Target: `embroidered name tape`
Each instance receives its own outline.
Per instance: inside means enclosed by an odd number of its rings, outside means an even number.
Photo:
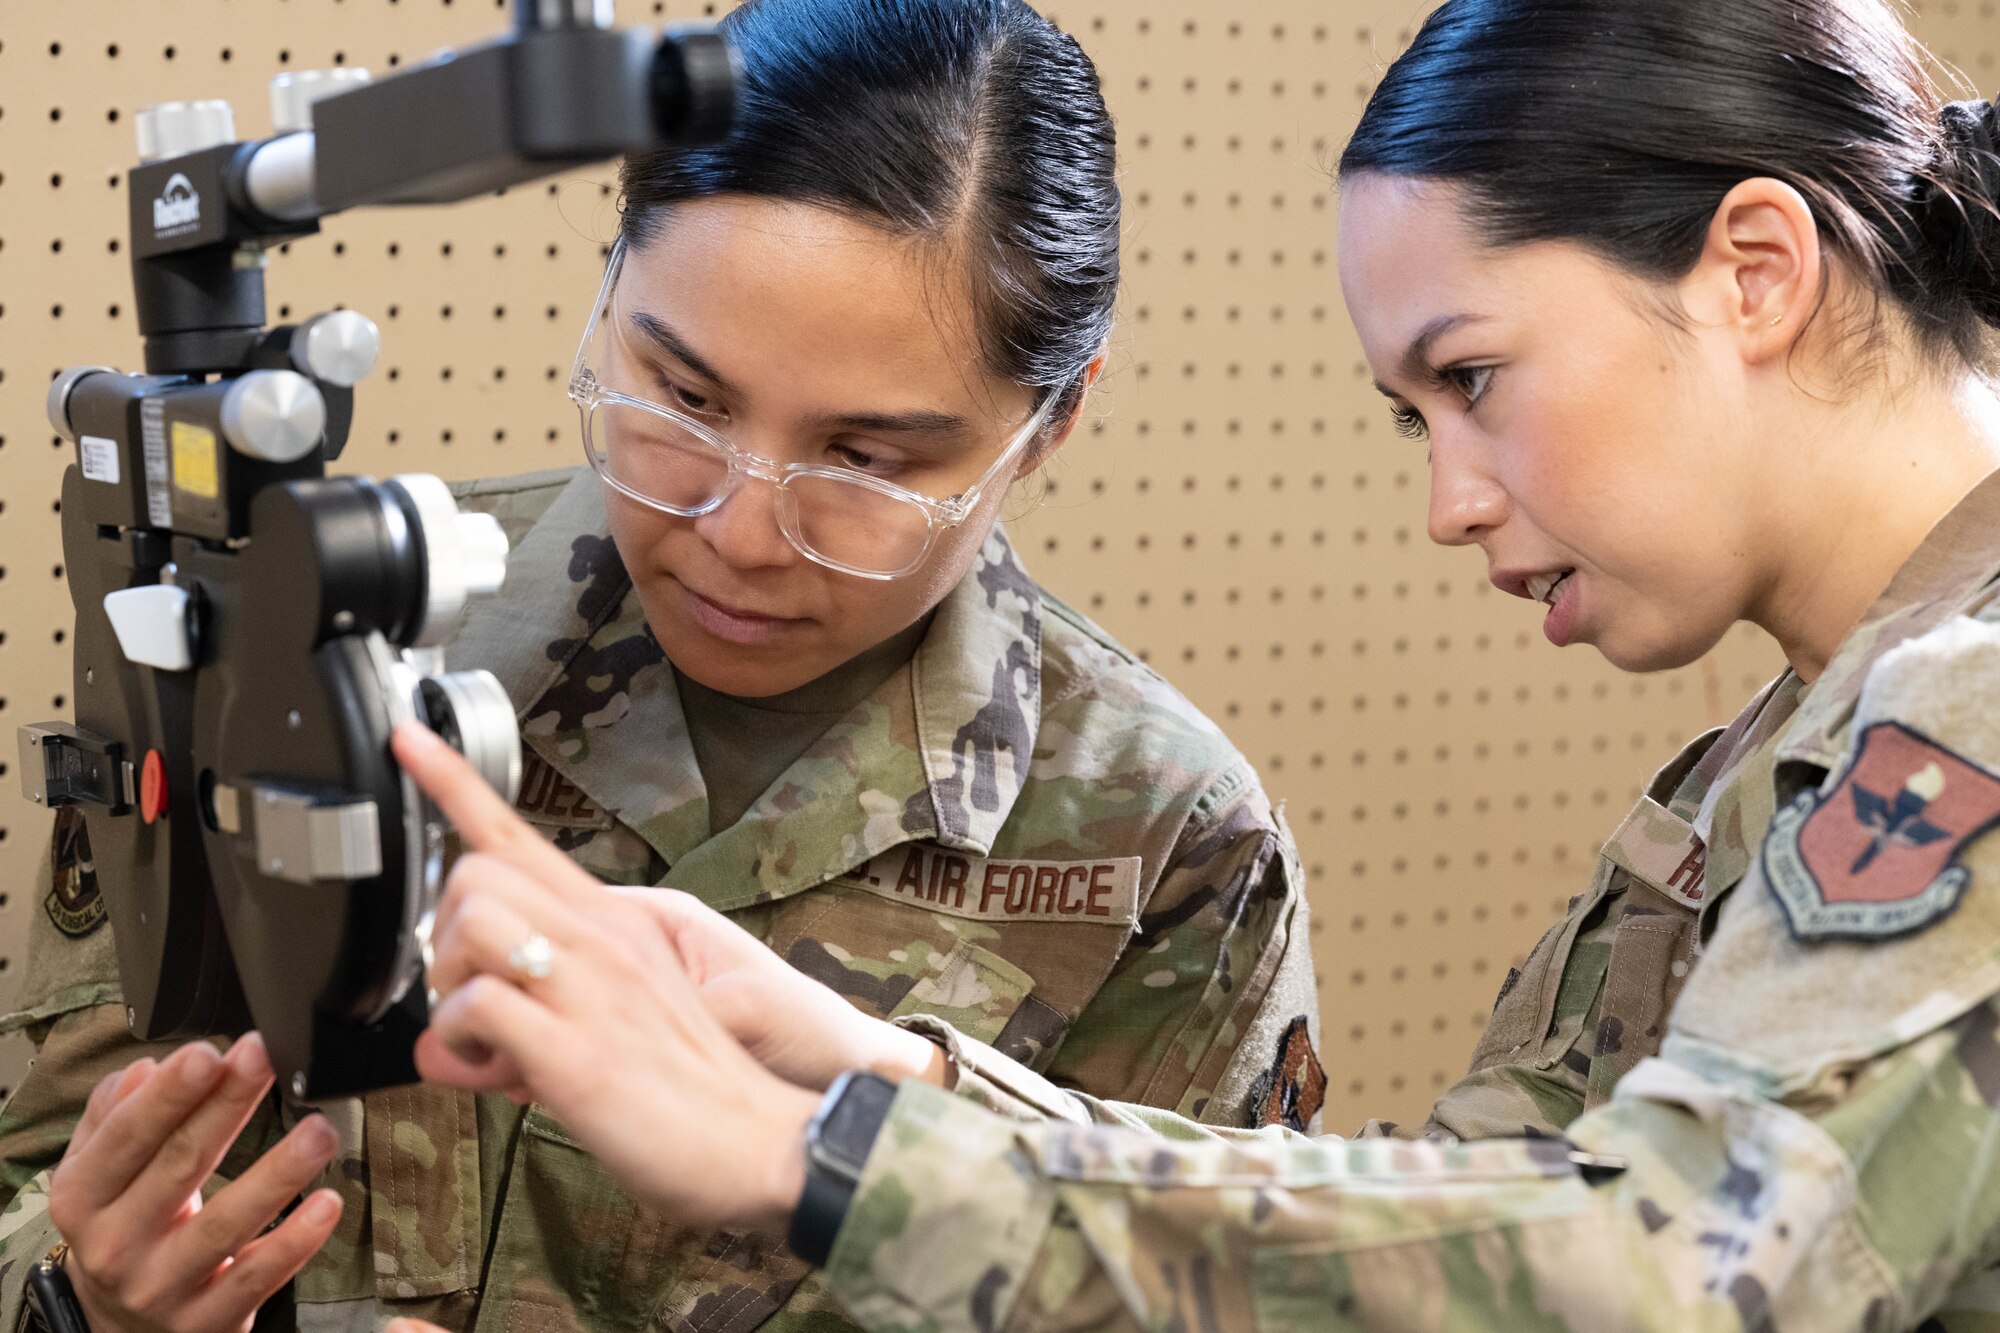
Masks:
[[[613,817],[538,755],[524,747],[521,784],[515,808],[524,819],[539,826],[566,829],[602,830],[613,827]]]
[[[913,844],[880,855],[832,882],[955,916],[994,921],[1067,921],[1136,926],[1142,858],[1134,857],[1079,861],[987,860],[923,844]]]
[[[1602,855],[1654,889],[1690,908],[1699,908],[1706,897],[1706,848],[1690,824],[1650,798],[1643,798],[1604,847]]]

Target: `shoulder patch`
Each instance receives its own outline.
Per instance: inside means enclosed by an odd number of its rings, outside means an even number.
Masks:
[[[91,855],[83,812],[75,806],[63,806],[56,813],[52,850],[52,887],[43,904],[55,928],[67,937],[80,939],[96,931],[108,919]]]
[[[1260,1075],[1252,1087],[1245,1127],[1254,1129],[1279,1124],[1303,1134],[1322,1108],[1327,1084],[1326,1075],[1312,1044],[1307,1017],[1301,1014],[1290,1021],[1282,1034],[1272,1065]]]
[[[1966,845],[2000,822],[2000,777],[1901,722],[1885,721],[1866,727],[1840,780],[1829,791],[1808,791],[1774,816],[1763,850],[1764,873],[1800,942],[1881,940],[1916,933],[1950,916],[1957,909],[1972,875],[1956,860]]]

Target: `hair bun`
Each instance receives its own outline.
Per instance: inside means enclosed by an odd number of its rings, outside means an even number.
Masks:
[[[1942,116],[1946,159],[1932,208],[1938,230],[1943,273],[1947,281],[1961,284],[1987,324],[2000,325],[2000,105],[1986,101],[1965,101],[1946,104]]]

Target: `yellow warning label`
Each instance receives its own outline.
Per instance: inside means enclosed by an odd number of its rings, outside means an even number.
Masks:
[[[219,493],[217,438],[212,431],[188,422],[174,421],[171,425],[172,475],[176,489],[204,499],[216,499]]]

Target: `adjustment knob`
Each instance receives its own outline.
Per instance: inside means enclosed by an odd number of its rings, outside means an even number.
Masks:
[[[289,353],[293,365],[301,372],[322,382],[351,388],[368,375],[376,363],[381,344],[379,329],[370,319],[351,309],[319,314],[298,327],[292,336]]]
[[[504,583],[509,544],[503,528],[493,515],[481,513],[460,513],[457,518],[459,544],[465,567],[465,583],[468,596],[490,596],[499,593]]]
[[[564,28],[587,28],[603,30],[611,28],[615,21],[612,0],[529,0],[516,6],[517,20],[522,30],[550,30]]]
[[[238,377],[223,396],[220,421],[224,436],[232,446],[248,456],[275,463],[290,463],[303,457],[320,444],[326,424],[326,404],[317,387],[303,375],[287,370],[258,370]]]
[[[655,134],[665,143],[688,146],[718,142],[728,136],[733,123],[737,88],[743,79],[740,53],[725,35],[712,28],[669,28],[656,49],[649,79]]]
[[[439,646],[450,636],[469,598],[497,593],[505,580],[508,540],[498,521],[490,514],[460,513],[446,483],[429,474],[409,474],[393,478],[390,485],[400,491],[416,520],[426,561],[425,611],[411,645],[418,648]]]
[[[235,141],[233,113],[229,103],[221,99],[162,103],[142,109],[135,118],[138,152],[142,162],[149,163],[173,158]]]
[[[341,67],[332,69],[282,73],[272,79],[269,86],[271,114],[274,134],[280,135],[311,130],[313,126],[311,108],[319,100],[368,84],[372,78],[369,71],[362,68]]]
[[[424,679],[419,686],[420,711],[426,723],[460,753],[497,793],[511,805],[518,799],[522,767],[518,726],[511,698],[495,676],[486,670],[471,670],[438,675]]]
[[[69,414],[69,401],[73,391],[84,380],[98,374],[118,374],[115,370],[101,366],[79,366],[62,371],[51,383],[46,396],[45,405],[49,423],[58,435],[75,443],[78,434],[71,424]]]

